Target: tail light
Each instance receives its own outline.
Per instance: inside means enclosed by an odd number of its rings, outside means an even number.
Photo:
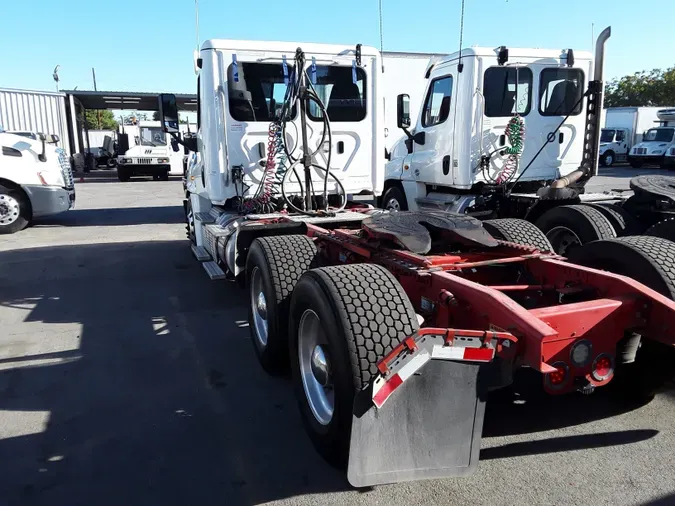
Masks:
[[[545,378],[546,386],[553,390],[558,390],[563,388],[566,384],[568,380],[569,374],[569,369],[567,365],[563,362],[558,362],[552,365],[556,370],[556,371],[546,374]]]
[[[591,375],[597,381],[603,381],[607,379],[613,375],[614,369],[614,361],[612,356],[608,354],[599,354],[595,359],[593,363]]]

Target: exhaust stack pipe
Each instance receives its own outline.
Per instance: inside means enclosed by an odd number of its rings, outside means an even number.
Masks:
[[[584,149],[582,161],[580,168],[565,176],[553,182],[549,188],[554,189],[561,189],[575,183],[581,179],[597,174],[601,112],[603,103],[602,99],[605,47],[606,41],[611,37],[611,27],[607,27],[601,32],[596,41],[594,71],[594,80],[589,83],[589,94],[587,100],[587,118],[584,139]]]

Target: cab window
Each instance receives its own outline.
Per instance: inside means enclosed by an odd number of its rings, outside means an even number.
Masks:
[[[486,70],[484,78],[485,115],[489,117],[507,117],[515,114],[526,115],[530,113],[533,75],[529,68],[507,67],[491,67]]]
[[[544,116],[558,116],[577,115],[581,113],[583,104],[581,99],[584,92],[584,74],[580,69],[558,68],[547,68],[541,71],[539,91],[540,105],[540,113]]]
[[[429,127],[443,123],[449,116],[452,93],[453,80],[452,76],[445,76],[434,80],[430,85],[429,91],[426,98],[422,116],[422,126]]]
[[[625,138],[625,132],[620,130],[618,130],[616,134],[616,142],[624,142]]]
[[[356,68],[340,66],[327,66],[317,65],[314,77],[310,67],[307,72],[311,79],[317,81],[312,85],[324,106],[331,122],[358,122],[364,120],[366,116],[366,74],[362,68]],[[315,121],[321,121],[323,114],[316,102],[310,101],[308,116]]]
[[[238,62],[237,67],[237,78],[235,82],[235,73],[233,65],[228,66],[228,98],[230,113],[233,119],[238,121],[255,122],[269,122],[278,118],[283,102],[287,87],[284,81],[284,72],[281,64],[246,62]],[[291,112],[291,117],[295,117],[295,109]],[[289,66],[289,75],[293,69]]]

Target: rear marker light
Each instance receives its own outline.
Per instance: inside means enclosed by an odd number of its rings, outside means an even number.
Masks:
[[[614,362],[611,356],[607,354],[601,354],[594,360],[592,370],[592,377],[597,381],[603,381],[609,378],[613,374],[614,366]]]
[[[566,364],[562,362],[559,362],[552,365],[556,370],[556,371],[546,374],[545,380],[548,386],[552,389],[560,389],[566,384],[568,377],[568,368]]]

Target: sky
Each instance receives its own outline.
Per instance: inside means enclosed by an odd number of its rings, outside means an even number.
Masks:
[[[196,86],[192,55],[197,43],[194,0],[116,0],[112,3],[87,0],[6,0],[0,16],[0,87],[45,90],[56,90],[51,72],[58,63],[61,89],[93,90],[92,71],[95,67],[98,90],[194,93]],[[675,66],[675,30],[664,30],[662,22],[675,20],[675,2],[671,0],[649,0],[647,9],[640,11],[638,2],[623,0],[604,1],[596,0],[465,0],[464,47],[475,45],[489,46],[590,49],[593,30],[596,36],[605,27],[611,24],[613,32],[607,48],[606,77],[612,78],[643,70]],[[199,39],[220,38],[373,45],[379,48],[378,0],[347,0],[319,2],[307,0],[275,1],[271,0],[245,1],[199,0]],[[384,50],[448,53],[458,50],[461,0],[432,0],[420,1],[383,0]]]

